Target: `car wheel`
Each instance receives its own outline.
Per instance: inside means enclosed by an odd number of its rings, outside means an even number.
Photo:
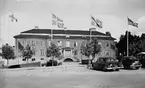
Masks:
[[[132,69],[135,70],[138,68],[134,66],[133,65]]]
[[[136,67],[136,69],[139,69],[141,67]]]
[[[121,69],[117,69],[114,71],[119,71]]]
[[[106,67],[103,67],[102,71],[103,69],[104,73],[106,71]]]

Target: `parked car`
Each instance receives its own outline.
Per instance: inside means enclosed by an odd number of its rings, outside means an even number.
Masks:
[[[46,66],[53,66],[51,65],[55,66],[62,65],[62,62],[58,60],[49,60],[46,64]]]
[[[141,52],[137,54],[137,57],[139,58],[141,65],[142,63],[142,68],[145,68],[145,52]]]
[[[92,68],[96,70],[100,70],[105,71],[110,70],[119,71],[120,67],[121,69],[120,64],[117,59],[116,59],[112,57],[101,57],[99,58],[98,58],[96,62],[92,62]]]
[[[140,60],[133,56],[124,56],[123,61],[122,59],[122,63],[125,69],[138,69],[143,65],[138,61]]]

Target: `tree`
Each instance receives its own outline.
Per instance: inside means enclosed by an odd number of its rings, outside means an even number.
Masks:
[[[98,54],[100,52],[101,48],[101,47],[98,43],[97,38],[93,38],[90,42],[90,40],[87,40],[86,44],[83,43],[81,46],[80,51],[81,49],[81,54],[87,56],[89,58],[91,55],[93,60],[94,59],[96,54]],[[89,63],[90,65],[90,61],[89,59]]]
[[[145,34],[143,33],[142,33],[140,41],[140,44],[141,52],[145,52]]]
[[[61,51],[60,53],[59,47],[58,47],[53,43],[51,43],[50,47],[47,48],[46,53],[47,58],[48,57],[52,57],[52,66],[54,66],[54,63],[53,62],[55,57],[59,57],[61,55]]]
[[[2,57],[5,59],[7,59],[7,67],[9,64],[9,59],[14,59],[15,57],[14,51],[13,47],[7,44],[5,45],[3,45],[2,48]]]
[[[28,63],[28,59],[29,59],[35,54],[35,50],[34,52],[28,44],[22,51],[22,56],[25,57],[23,58],[27,60],[27,64]]]
[[[128,34],[129,42],[128,41],[129,45],[129,55],[134,55],[140,52],[141,50],[141,44],[140,37],[136,35],[132,35],[130,31]],[[119,41],[116,45],[118,49],[118,53],[122,53],[120,54],[125,55],[127,54],[127,30],[125,34],[126,35],[122,35],[121,34],[120,39]]]

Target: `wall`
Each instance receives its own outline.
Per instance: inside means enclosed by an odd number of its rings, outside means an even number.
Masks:
[[[50,43],[51,39],[39,38],[20,38],[16,39],[16,46],[17,52],[17,56],[20,57],[21,52],[18,51],[18,42],[20,42],[24,47],[28,44],[34,48],[36,53],[35,54],[32,58],[35,58],[37,62],[38,61],[41,61],[43,64],[43,62],[48,60],[51,58],[47,58],[45,52],[46,54],[46,50],[50,45]],[[66,41],[69,41],[70,43],[70,47],[72,48],[73,60],[74,58],[79,60],[82,59],[87,59],[89,58],[80,54],[80,47],[83,41],[87,41],[84,39],[72,39],[66,38],[68,39],[59,38],[61,39],[56,38],[52,40],[54,41],[53,42],[58,46],[58,41],[61,41],[62,45],[58,47],[62,48],[61,49],[65,47],[66,47]],[[97,54],[95,59],[97,59],[99,57],[105,56],[116,57],[115,54],[116,56],[115,52],[116,53],[112,48],[111,50],[111,44],[114,44],[114,41],[112,40],[102,40],[98,39],[99,44],[102,46],[101,51],[98,55]],[[74,43],[77,42],[77,46],[75,48]],[[75,51],[77,52],[75,56]],[[62,51],[62,56],[64,55]],[[43,58],[44,58],[44,60],[40,60]],[[21,62],[23,63],[23,61],[18,61]],[[43,55],[42,53],[43,50]],[[64,58],[65,60],[65,57]],[[24,62],[25,64],[25,61]]]

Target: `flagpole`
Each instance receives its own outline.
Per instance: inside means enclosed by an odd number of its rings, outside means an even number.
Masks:
[[[127,18],[127,56],[129,56],[129,39],[128,36],[129,38],[128,29],[128,16]]]
[[[51,43],[53,40],[53,27],[51,30]]]
[[[92,34],[92,30],[90,28],[90,42],[91,40]]]
[[[127,32],[127,56],[129,56],[129,39],[128,36],[129,38],[128,34],[128,30]]]

